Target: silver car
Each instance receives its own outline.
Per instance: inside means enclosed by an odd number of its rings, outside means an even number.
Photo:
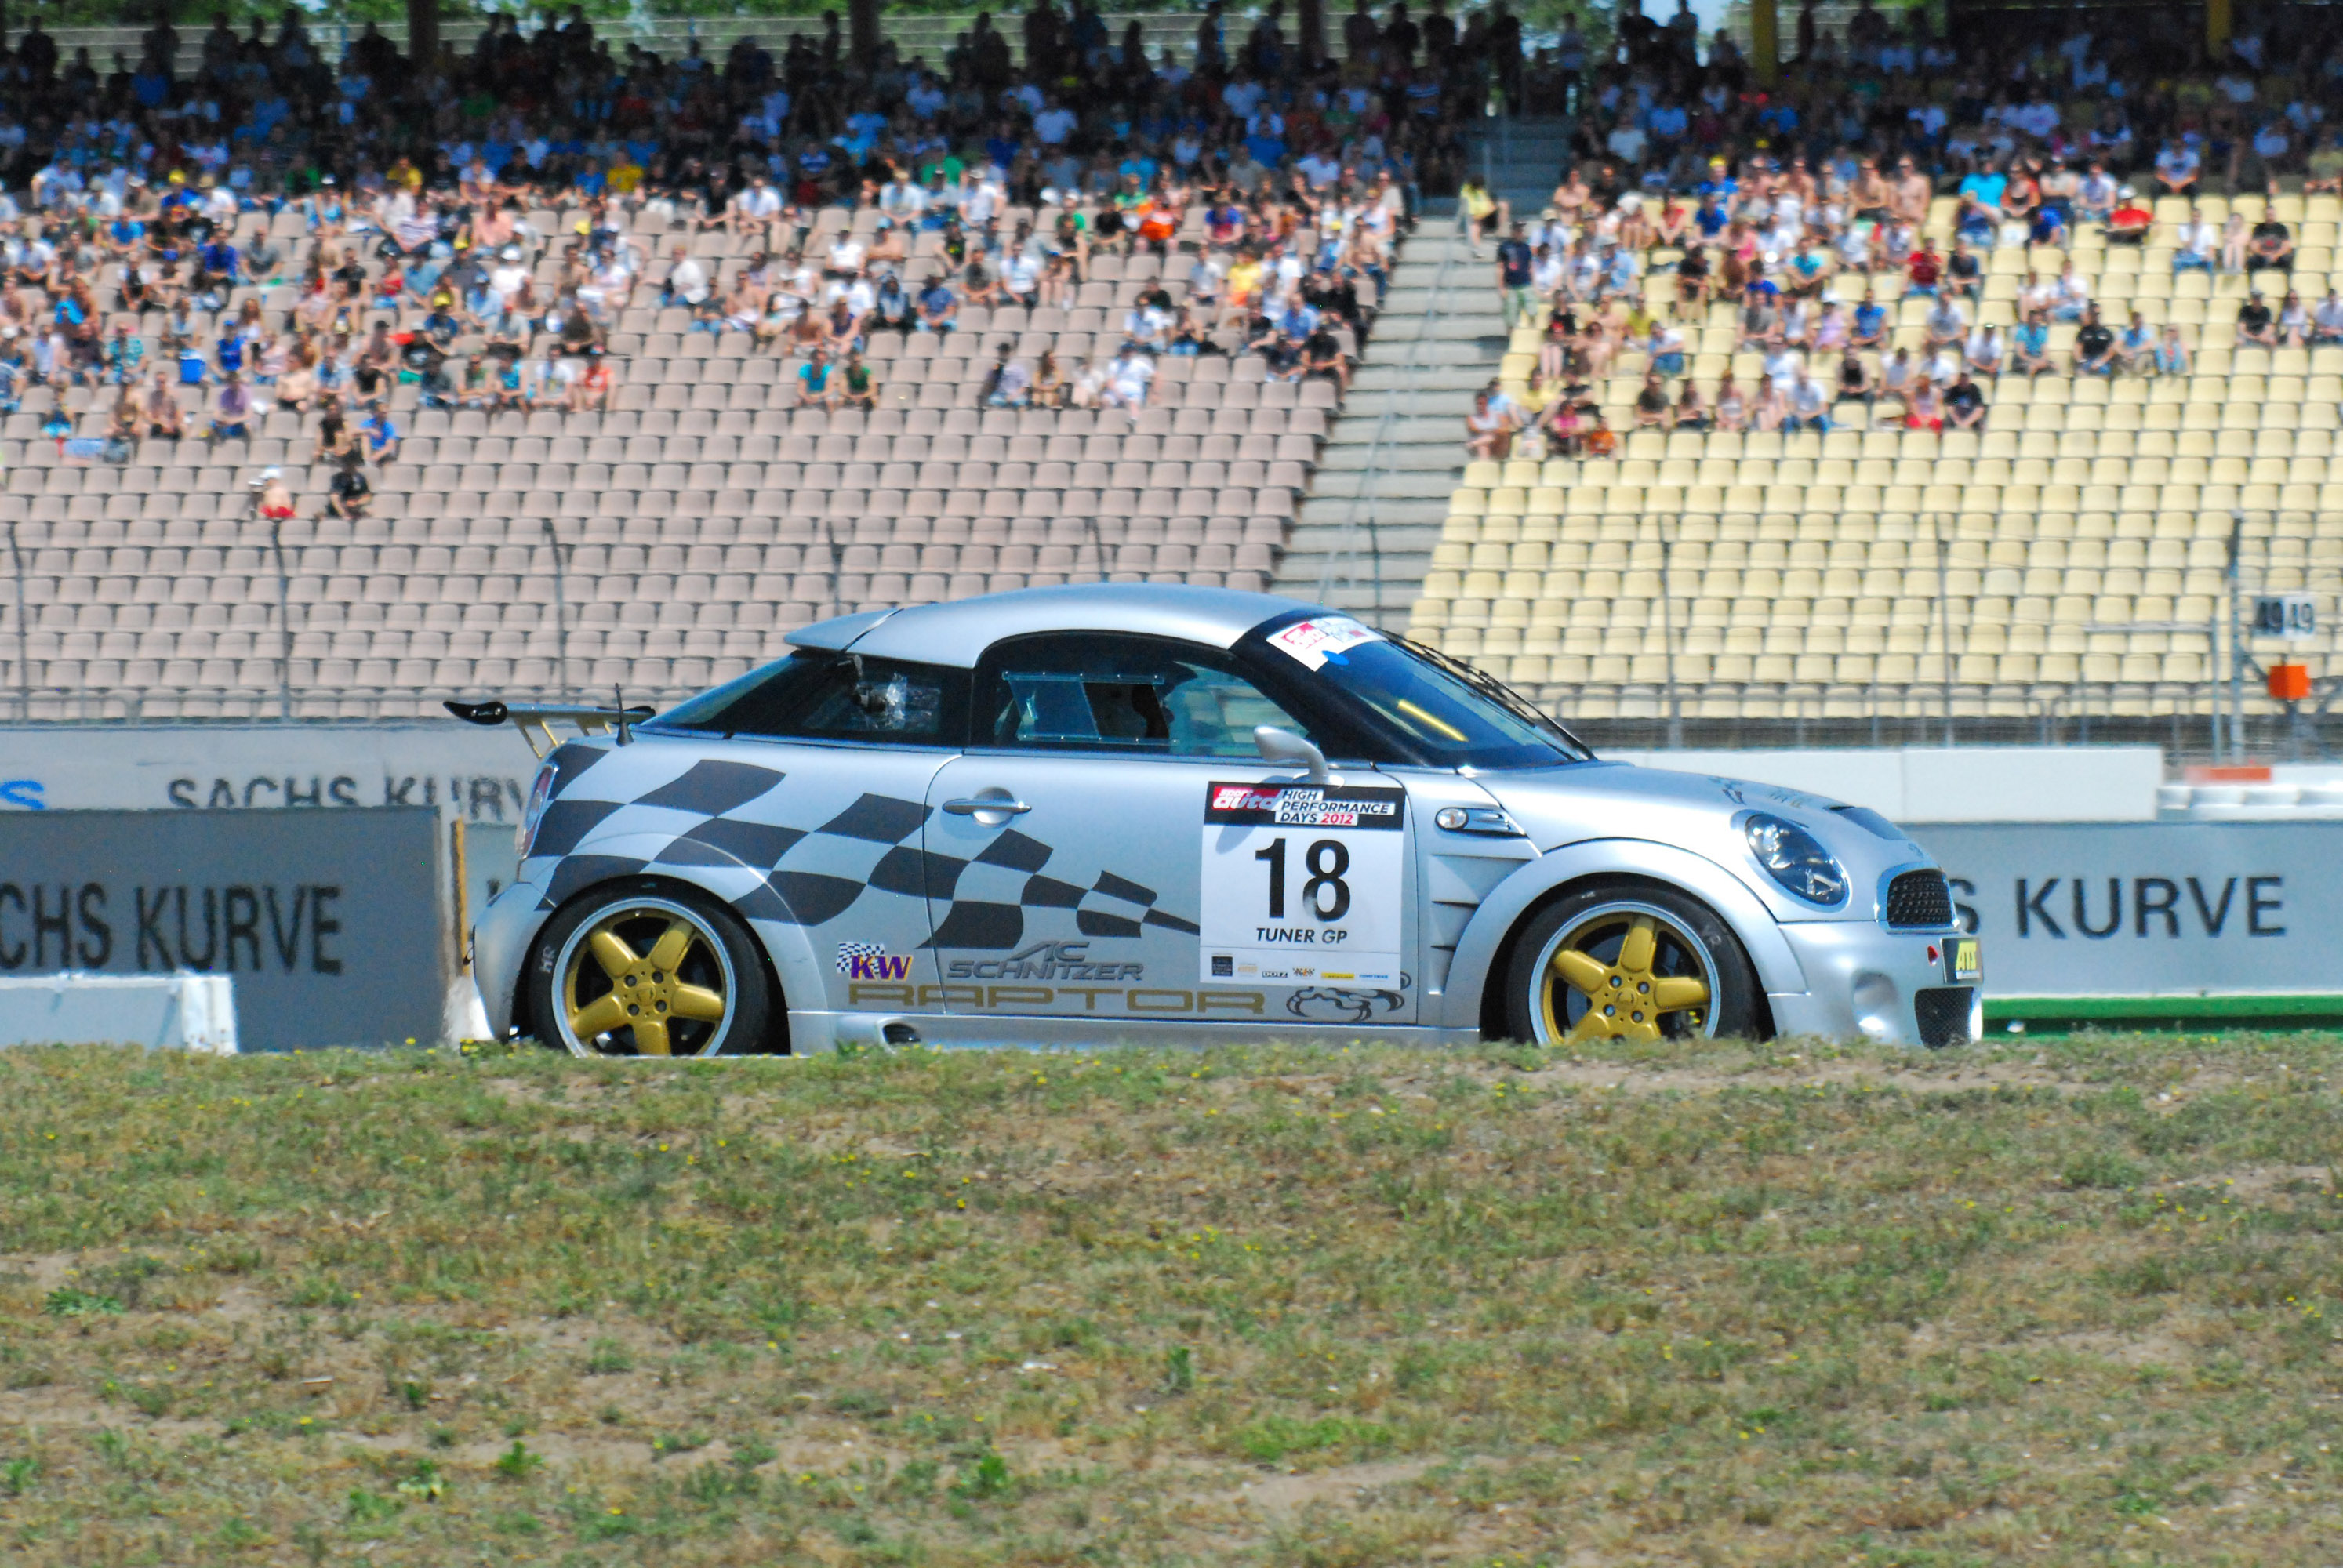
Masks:
[[[850,1042],[1039,1043],[1272,1037],[1463,1042],[1819,1034],[1940,1046],[1975,1039],[1981,1019],[1977,941],[1959,930],[1946,878],[1922,849],[1874,812],[1773,787],[1602,761],[1535,707],[1482,673],[1318,606],[1234,591],[1137,584],[1051,588],[833,619],[795,632],[791,655],[655,716],[482,705],[459,710],[478,722],[616,719],[617,729],[559,743],[546,756],[525,818],[519,878],[486,909],[473,934],[478,977],[492,1023],[588,1056],[821,1050]]]

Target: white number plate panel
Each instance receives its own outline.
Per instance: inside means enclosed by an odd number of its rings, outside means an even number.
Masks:
[[[1313,986],[1325,982],[1397,990],[1401,983],[1404,845],[1404,790],[1395,787],[1217,782],[1208,784],[1202,845],[1200,980]]]

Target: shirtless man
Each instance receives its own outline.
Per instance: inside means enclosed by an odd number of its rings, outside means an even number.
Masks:
[[[1932,192],[1930,182],[1925,175],[1917,171],[1912,160],[1907,157],[1899,160],[1889,195],[1889,209],[1893,217],[1918,226],[1924,224],[1927,216]]]
[[[1848,199],[1849,208],[1855,218],[1876,222],[1888,216],[1890,192],[1887,182],[1879,170],[1875,157],[1866,157],[1862,160],[1858,174],[1850,189]]]

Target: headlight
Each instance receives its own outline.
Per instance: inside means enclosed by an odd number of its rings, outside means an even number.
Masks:
[[[552,794],[558,770],[548,761],[541,765],[533,782],[518,835],[517,854],[519,859],[527,859],[532,852],[535,837]]]
[[[1837,861],[1811,833],[1791,822],[1770,815],[1756,813],[1747,817],[1743,828],[1751,852],[1772,878],[1787,891],[1803,900],[1825,907],[1837,906],[1845,899],[1848,878]]]

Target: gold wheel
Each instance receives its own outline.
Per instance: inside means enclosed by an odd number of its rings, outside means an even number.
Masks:
[[[1656,1040],[1713,1033],[1718,980],[1715,964],[1704,943],[1667,911],[1649,904],[1624,900],[1591,909],[1551,939],[1537,965],[1533,1014],[1542,1045],[1606,1040]]]
[[[713,1054],[724,1045],[735,1008],[736,977],[726,946],[699,913],[666,899],[644,898],[612,906],[578,925],[557,959],[556,1020],[562,1043],[575,1055],[697,1056]]]

